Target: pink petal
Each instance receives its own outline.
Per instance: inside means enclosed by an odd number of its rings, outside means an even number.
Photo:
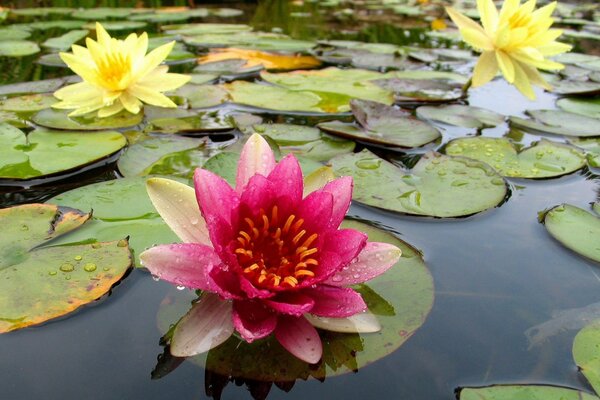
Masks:
[[[246,297],[242,291],[240,285],[237,275],[228,269],[226,270],[219,268],[214,268],[210,271],[209,275],[214,283],[212,292],[213,291],[226,299],[241,299]]]
[[[286,317],[280,316],[275,332],[275,337],[285,349],[298,358],[308,363],[313,364],[317,363],[322,358],[322,344],[317,331],[304,317]]]
[[[341,229],[339,230],[329,231],[324,234],[320,241],[321,251],[319,260],[319,264],[315,269],[315,274],[322,281],[337,273],[355,259],[365,246],[368,237],[363,233],[352,229]],[[336,254],[338,258],[334,260],[330,255],[328,259],[323,257],[328,253]]]
[[[277,315],[266,308],[263,304],[258,301],[246,300],[241,301],[234,301],[232,318],[234,326],[237,331],[246,342],[250,343],[257,339],[263,338],[271,334],[277,325]]]
[[[329,226],[329,223],[331,219],[333,207],[333,197],[331,193],[320,191],[310,193],[305,199],[304,197],[297,210],[298,215],[305,220],[304,227],[310,232],[320,233]]]
[[[258,215],[259,211],[262,209],[269,213],[274,201],[277,188],[265,177],[261,175],[255,175],[250,178],[245,188],[240,197],[241,209],[241,215]],[[245,224],[245,222],[240,221],[241,224]]]
[[[276,294],[268,290],[256,288],[246,277],[242,276],[239,278],[240,282],[240,286],[248,298],[254,298],[263,299],[272,297]]]
[[[282,292],[272,299],[264,300],[264,303],[269,307],[279,313],[298,317],[310,311],[314,304],[314,300],[310,297],[302,294],[296,291],[297,292]]]
[[[196,195],[200,209],[206,221],[210,232],[212,221],[218,216],[230,225],[232,221],[232,213],[236,211],[239,204],[239,198],[236,193],[223,178],[209,171],[201,169],[195,169],[194,179]]]
[[[202,244],[190,243],[172,244],[155,246],[143,252],[140,256],[143,265],[154,275],[161,279],[177,285],[183,286],[195,289],[214,291],[214,284],[209,277],[209,272],[215,267],[218,269],[221,263],[220,259],[211,247]]]
[[[289,154],[280,161],[275,168],[269,175],[268,178],[278,192],[284,194],[290,198],[294,204],[298,204],[302,198],[303,184],[302,172],[299,163],[293,154]]]
[[[318,328],[335,332],[354,333],[372,333],[379,332],[382,328],[376,316],[368,311],[345,318],[336,318],[318,317],[307,313],[304,317],[314,326]]]
[[[400,259],[402,252],[398,247],[387,243],[371,242],[367,242],[367,244],[357,257],[345,267],[329,278],[325,283],[335,286],[346,286],[364,282],[374,278],[382,274],[395,264]]]
[[[315,288],[308,288],[303,290],[303,293],[313,298],[315,303],[310,313],[317,316],[339,318],[348,317],[363,311],[367,308],[365,303],[360,294],[349,288],[343,288],[324,285],[320,285]]]
[[[352,197],[353,180],[351,176],[346,176],[334,180],[326,184],[322,190],[325,192],[331,193],[333,197],[333,210],[330,222],[330,228],[338,228],[346,215],[349,208]]]
[[[258,134],[253,134],[247,141],[242,150],[238,166],[236,181],[236,189],[238,193],[242,192],[252,176],[259,174],[267,177],[276,166],[274,155],[269,145],[264,138]]]
[[[315,277],[304,280],[298,287],[301,288],[308,287],[322,282],[327,279],[338,271],[343,267],[341,260],[341,256],[336,253],[327,251],[323,251],[319,253],[319,264],[314,269]]]
[[[175,328],[171,342],[170,351],[172,355],[180,357],[186,357],[205,352],[215,347],[224,342],[230,337],[233,332],[233,327],[231,315],[231,302],[221,300],[216,294],[204,293],[199,302],[195,303],[185,316],[181,319]]]

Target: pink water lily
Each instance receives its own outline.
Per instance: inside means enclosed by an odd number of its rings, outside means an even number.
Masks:
[[[353,184],[350,176],[310,185],[319,187],[306,195],[301,169],[295,157],[290,154],[277,163],[266,141],[259,134],[253,134],[243,148],[239,162],[235,189],[220,177],[205,169],[197,169],[194,176],[195,190],[181,183],[160,178],[150,178],[147,186],[150,197],[159,213],[184,243],[155,246],[141,254],[142,263],[155,276],[177,285],[204,291],[200,299],[177,325],[172,338],[171,351],[174,355],[189,356],[206,351],[224,342],[235,330],[245,341],[250,342],[273,334],[280,344],[296,357],[309,363],[317,363],[322,355],[322,346],[316,327],[339,331],[375,332],[381,328],[373,315],[365,311],[367,307],[360,294],[348,286],[366,281],[383,273],[398,261],[401,253],[397,247],[386,243],[368,242],[365,233],[339,227],[350,205]]]

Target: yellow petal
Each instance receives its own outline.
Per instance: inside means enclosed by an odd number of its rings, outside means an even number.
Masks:
[[[543,78],[536,68],[520,64],[521,67],[526,74],[531,83],[538,86],[542,87],[548,91],[552,91],[552,86]]]
[[[100,82],[98,78],[97,73],[94,69],[90,68],[89,64],[78,57],[72,54],[68,53],[59,53],[60,58],[66,63],[68,67],[72,70],[84,80],[96,85],[100,86]]]
[[[100,95],[101,91],[95,87],[86,82],[80,82],[62,88],[56,91],[54,94],[55,97],[61,100],[71,100],[74,98],[81,98],[94,97]]]
[[[513,83],[515,78],[515,71],[513,63],[510,57],[503,51],[500,50],[495,52],[497,62],[501,71],[505,78],[509,83]]]
[[[135,70],[142,65],[148,46],[148,36],[146,32],[138,37],[133,48],[132,53],[132,57],[133,69]]]
[[[135,71],[135,76],[138,80],[149,73],[161,64],[171,51],[176,41],[172,41],[155,49],[149,53],[145,56],[143,61],[143,65],[140,66],[139,70]]]
[[[499,14],[499,18],[498,25],[503,26],[507,24],[510,18],[518,9],[520,4],[520,0],[505,0],[502,6]]]
[[[514,81],[513,83],[518,90],[524,95],[531,100],[535,100],[536,96],[534,91],[530,83],[528,76],[518,63],[514,63],[513,68],[514,66]]]
[[[475,49],[481,51],[489,51],[494,50],[494,46],[490,38],[486,35],[480,30],[476,30],[468,28],[459,30],[465,42]]]
[[[487,83],[495,77],[497,73],[498,69],[498,64],[496,60],[495,52],[491,51],[487,51],[482,53],[473,71],[472,84],[473,87],[478,87],[483,85]]]
[[[118,100],[111,105],[112,106],[104,107],[98,110],[98,117],[101,118],[105,118],[116,114],[123,110],[123,105]]]
[[[131,113],[136,114],[140,112],[141,107],[141,103],[138,99],[133,96],[132,96],[126,92],[123,92],[119,98],[120,101],[124,108]]]
[[[108,46],[111,39],[110,35],[107,32],[99,22],[96,22],[96,36],[99,44],[103,47],[104,47]]]
[[[174,90],[182,86],[190,81],[191,77],[187,75],[166,72],[168,68],[163,68],[159,67],[138,81],[139,85],[151,88],[157,91],[162,92]]]
[[[539,51],[545,56],[552,56],[566,52],[571,51],[572,47],[573,46],[558,42],[554,42],[547,45],[542,46],[538,47],[538,51]]]
[[[536,10],[532,13],[532,17],[536,19],[541,20],[549,19],[554,11],[557,5],[557,1],[553,1],[555,2],[550,3],[545,6],[541,7],[540,9]]]
[[[163,107],[174,108],[178,106],[167,97],[161,93],[141,85],[134,85],[127,90],[130,95],[134,96],[145,103],[152,105]]]
[[[482,27],[470,18],[464,15],[451,7],[445,7],[446,11],[454,23],[457,25],[459,29],[464,29],[468,28],[476,30],[480,30],[484,35],[485,33]]]
[[[487,34],[490,35],[495,31],[498,23],[498,12],[492,0],[477,0],[477,6],[480,16],[483,27]]]

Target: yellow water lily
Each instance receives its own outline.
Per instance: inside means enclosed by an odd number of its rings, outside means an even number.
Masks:
[[[61,58],[83,81],[58,90],[54,94],[61,102],[54,104],[53,108],[64,109],[76,109],[68,116],[78,116],[97,111],[98,117],[102,118],[116,114],[124,109],[134,114],[139,113],[143,103],[164,107],[176,107],[175,103],[161,92],[174,90],[189,81],[190,77],[182,74],[168,73],[168,67],[160,65],[173,48],[175,41],[165,44],[146,54],[148,46],[148,36],[145,32],[141,35],[131,34],[124,40],[112,39],[100,23],[96,23],[97,42],[90,38],[86,39],[87,48],[76,45],[72,45],[72,53],[60,53]]]
[[[570,51],[571,46],[556,41],[563,31],[550,28],[554,21],[551,16],[558,3],[553,2],[535,11],[536,0],[530,0],[521,5],[519,0],[505,0],[499,13],[492,0],[477,0],[477,7],[481,18],[482,26],[451,7],[446,8],[449,15],[459,29],[464,41],[477,51],[482,53],[473,71],[472,86],[475,87],[483,85],[495,77],[499,68],[507,82],[515,85],[520,92],[530,99],[536,98],[531,83],[551,91],[551,86],[543,79],[538,70],[558,70],[565,67],[561,64],[548,59],[547,57]]]

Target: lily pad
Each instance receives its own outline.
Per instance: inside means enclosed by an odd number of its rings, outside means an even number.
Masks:
[[[72,13],[72,17],[78,19],[90,20],[97,21],[102,21],[108,19],[123,19],[128,17],[132,12],[132,8],[102,8],[91,8],[79,10]]]
[[[3,156],[0,160],[0,179],[6,179],[25,180],[70,171],[76,168],[93,163],[118,151],[126,145],[126,141],[123,135],[118,132],[96,132],[92,133],[74,132],[56,132],[40,129],[33,131],[26,136],[22,131],[6,123],[0,122],[0,146],[3,150]]]
[[[140,124],[143,118],[143,113],[133,114],[123,111],[113,116],[105,118],[98,118],[95,113],[79,117],[67,117],[71,110],[56,110],[51,108],[40,111],[31,118],[32,122],[44,127],[62,130],[77,130],[81,131],[96,130],[116,129],[134,126]]]
[[[4,40],[0,42],[0,56],[9,57],[22,57],[27,56],[38,53],[40,50],[39,46],[35,42],[24,40]]]
[[[256,32],[240,31],[242,32],[222,33],[210,33],[191,36],[190,32],[182,33],[185,35],[183,39],[185,44],[199,49],[232,47],[243,48],[265,51],[307,52],[314,46],[314,42],[294,39],[286,35],[274,33]]]
[[[129,237],[129,243],[137,263],[137,255],[147,248],[157,243],[174,243],[179,242],[178,238],[164,222],[154,208],[146,192],[145,183],[148,177],[131,177],[97,183],[85,186],[63,193],[48,200],[49,204],[58,204],[83,210],[93,210],[93,219],[81,229],[64,236],[57,240],[52,244],[92,244],[116,237]]]
[[[0,86],[0,96],[7,95],[23,94],[42,93],[54,92],[66,83],[66,78],[55,78],[57,79],[52,79],[28,82],[23,82]]]
[[[417,116],[426,119],[466,128],[473,128],[480,129],[486,127],[494,127],[503,123],[505,118],[504,116],[493,111],[477,107],[454,104],[452,105],[428,106],[422,106],[416,109]]]
[[[110,32],[127,31],[133,31],[141,29],[146,27],[147,23],[140,21],[101,21],[103,26],[106,30]],[[85,29],[91,30],[95,30],[95,23],[88,23],[82,26]]]
[[[587,81],[571,80],[563,80],[556,82],[552,82],[552,91],[550,92],[560,95],[591,95],[600,93],[600,83],[598,82]]]
[[[446,80],[436,79],[412,79],[391,78],[387,79],[380,79],[372,81],[379,86],[394,93],[395,100],[399,102],[445,102],[459,99],[463,97],[462,84]]]
[[[550,234],[561,243],[568,248],[582,255],[595,261],[600,262],[600,217],[590,213],[580,208],[567,204],[562,204],[547,211],[543,216],[543,223]]]
[[[0,41],[10,41],[21,40],[29,38],[32,35],[29,31],[22,29],[7,27],[5,28],[0,28]]]
[[[319,60],[312,56],[297,54],[284,54],[245,49],[229,48],[224,49],[214,49],[206,56],[199,58],[198,63],[201,64],[234,59],[239,59],[246,60],[242,68],[249,68],[257,66],[261,66],[269,70],[289,70],[313,68],[318,67],[321,63]]]
[[[216,106],[227,101],[229,99],[229,95],[227,91],[219,86],[209,85],[199,85],[188,83],[175,91],[173,95],[186,98],[188,107],[193,108],[204,108]]]
[[[585,166],[585,155],[574,147],[550,141],[544,139],[527,148],[520,150],[507,138],[472,137],[456,139],[448,143],[445,149],[446,154],[450,155],[467,157],[485,162],[492,166],[503,176],[521,178],[549,178],[561,176],[579,170]]]
[[[528,110],[527,112],[534,120],[528,120],[517,117],[510,117],[511,124],[521,128],[561,135],[583,137],[596,136],[600,136],[600,128],[597,127],[600,123],[600,119],[593,118],[565,111],[555,110]]]
[[[288,382],[312,376],[319,379],[355,371],[388,355],[400,347],[421,327],[430,311],[434,300],[433,281],[419,251],[396,237],[373,226],[354,220],[345,220],[341,227],[355,229],[365,232],[371,241],[391,243],[401,248],[403,254],[399,262],[384,274],[364,284],[354,286],[362,295],[371,311],[381,323],[383,329],[376,333],[357,334],[353,333],[337,333],[318,329],[323,345],[323,359],[316,367],[312,367],[292,356],[280,346],[272,336],[249,344],[233,336],[223,344],[203,355],[192,357],[191,361],[205,367],[207,370],[230,377],[263,381]],[[192,295],[178,292],[176,296],[170,296],[162,303],[158,318],[159,328],[165,332],[174,319],[184,314],[189,307],[189,300]]]
[[[84,38],[88,35],[89,31],[87,30],[73,30],[61,36],[48,39],[42,44],[43,47],[58,51],[64,51],[68,50],[71,46]]]
[[[358,100],[352,100],[350,104],[354,115],[360,126],[353,124],[336,121],[320,123],[316,125],[327,132],[347,138],[374,144],[394,147],[409,148],[418,147],[436,140],[441,137],[440,132],[428,123],[415,118],[409,113],[381,103]]]
[[[226,59],[228,60],[208,62],[199,65],[194,68],[193,72],[202,73],[217,74],[220,76],[235,77],[252,75],[263,69],[262,65],[246,66],[248,61],[241,59]]]
[[[431,152],[424,155],[411,171],[404,170],[384,160],[367,150],[361,152],[337,157],[330,162],[337,175],[351,175],[354,179],[353,199],[367,205],[387,210],[414,215],[424,215],[438,217],[457,217],[471,215],[496,206],[505,199],[507,192],[506,184],[502,177],[486,164],[482,162],[461,157],[451,157]]]
[[[131,266],[131,255],[125,240],[77,246],[40,247],[53,239],[75,230],[88,220],[90,215],[77,210],[52,205],[38,204],[29,204],[0,210],[0,222],[10,235],[3,235],[0,239],[0,333],[4,333],[29,326],[36,325],[69,313],[83,305],[92,302],[107,293],[124,275]]]
[[[251,26],[242,24],[230,24],[208,23],[196,23],[190,24],[167,25],[160,28],[166,33],[174,35],[189,35],[189,36],[205,34],[231,34],[239,32],[245,32],[253,30]]]
[[[224,115],[219,114],[215,112],[201,112],[196,115],[192,116],[177,118],[165,118],[153,119],[149,125],[144,129],[148,132],[181,133],[208,132],[228,131],[233,129],[234,127],[230,118]]]
[[[581,330],[575,337],[573,345],[573,357],[579,369],[584,375],[597,393],[600,393],[600,353],[599,349],[600,339],[600,326],[596,323],[592,323]]]
[[[519,399],[536,400],[599,400],[596,396],[572,389],[551,386],[533,385],[500,385],[480,388],[465,388],[460,391],[459,400],[515,400]]]
[[[600,168],[600,138],[588,138],[586,139],[576,139],[570,140],[570,143],[586,151],[589,166],[597,168]]]
[[[0,110],[4,111],[23,112],[28,112],[39,111],[50,107],[50,106],[58,101],[52,94],[33,94],[31,95],[27,95],[0,100]]]
[[[600,98],[562,98],[557,101],[556,105],[565,111],[581,115],[588,117],[600,119]]]
[[[242,81],[236,81],[223,86],[229,93],[234,103],[251,106],[263,109],[282,111],[307,112],[320,112],[324,111],[318,106],[322,99],[319,96],[311,92],[293,91],[282,87],[253,83]]]

